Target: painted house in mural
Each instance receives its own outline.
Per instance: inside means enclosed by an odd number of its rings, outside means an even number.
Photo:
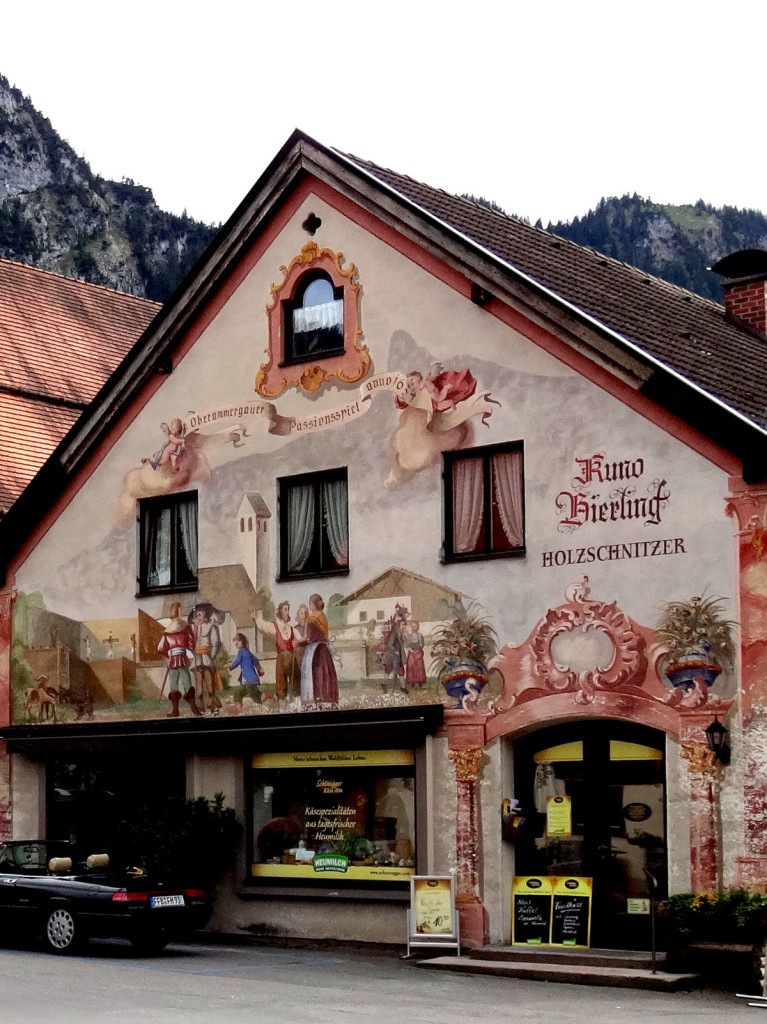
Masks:
[[[767,397],[764,268],[757,253],[722,261],[729,296],[724,308],[514,219],[330,150],[297,132],[285,145],[196,267],[1,523],[0,657],[4,753],[0,773],[13,835],[94,833],[88,786],[122,803],[152,794],[226,795],[246,826],[242,858],[219,896],[215,927],[229,931],[401,942],[411,874],[455,872],[464,940],[510,940],[512,879],[531,875],[593,879],[592,945],[641,947],[650,939],[646,920],[627,911],[654,874],[661,894],[764,878],[764,610],[767,605],[766,438],[761,418]],[[704,730],[717,718],[731,731],[732,761],[724,768],[709,750]],[[552,803],[570,812],[553,828]],[[516,827],[502,811],[517,806]]]

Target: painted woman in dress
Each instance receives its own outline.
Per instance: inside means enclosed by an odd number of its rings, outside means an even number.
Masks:
[[[405,668],[405,682],[408,687],[425,686],[427,681],[424,660],[424,638],[420,630],[419,621],[411,620],[404,638],[404,646],[407,653]]]
[[[327,619],[324,613],[324,603],[320,595],[314,594],[309,598],[309,614],[306,620],[304,638],[306,646],[301,667],[301,699],[303,704],[312,704],[322,707],[330,706],[337,707],[339,698],[337,674],[329,644],[329,629]]]

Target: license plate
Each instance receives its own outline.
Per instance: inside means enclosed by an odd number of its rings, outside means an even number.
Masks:
[[[168,895],[150,896],[150,905],[155,908],[175,906],[184,906],[184,896],[179,894],[177,895]]]

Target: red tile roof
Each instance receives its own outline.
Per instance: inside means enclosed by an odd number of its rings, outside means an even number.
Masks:
[[[0,508],[6,508],[13,502],[143,332],[160,308],[156,303],[5,260],[0,260]]]

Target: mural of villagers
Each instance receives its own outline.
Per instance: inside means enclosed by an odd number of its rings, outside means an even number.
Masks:
[[[276,609],[267,591],[258,592],[259,608],[249,609],[247,624],[214,601],[170,602],[167,615],[157,620],[140,610],[135,618],[79,622],[47,610],[40,596],[19,594],[12,672],[15,722],[39,725],[70,721],[256,714],[389,706],[416,703],[450,703],[456,707],[478,695],[487,680],[487,662],[496,649],[493,630],[472,603],[467,610],[440,597],[445,588],[424,578],[420,586],[429,588],[429,618],[423,622],[412,615],[413,594],[342,605],[343,595],[333,594],[327,603],[320,593],[312,593],[293,610],[285,600]],[[365,619],[357,609],[367,603],[392,609],[387,616]]]

